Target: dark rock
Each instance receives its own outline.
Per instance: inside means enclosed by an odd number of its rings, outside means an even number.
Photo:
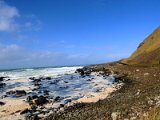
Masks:
[[[33,111],[36,111],[37,107],[36,105],[32,105],[31,108]]]
[[[18,90],[14,91],[10,91],[5,94],[12,95],[15,97],[21,97],[26,95],[27,93],[23,90]]]
[[[7,85],[4,83],[0,83],[0,88],[2,88]]]
[[[60,87],[58,88],[64,89],[69,88],[69,86],[62,86],[64,87]]]
[[[30,114],[32,115],[27,115],[25,118],[25,120],[39,120],[41,119],[37,116],[39,115],[34,115]]]
[[[115,81],[115,82],[119,82],[130,83],[131,82],[128,78],[126,74],[120,74],[115,76],[114,75]]]
[[[14,113],[18,113],[22,111],[18,110]]]
[[[35,77],[31,77],[28,79],[32,80],[35,80]]]
[[[60,107],[64,107],[64,104],[60,104]]]
[[[75,71],[81,75],[84,75],[85,73],[83,69],[78,69]]]
[[[27,102],[30,102],[32,99],[32,97],[30,96],[27,97]]]
[[[39,78],[36,79],[35,78],[33,82],[41,82],[41,79]]]
[[[7,95],[3,95],[2,97],[1,95],[1,99],[8,97]]]
[[[52,82],[49,83],[51,84],[56,84],[61,80],[55,80]]]
[[[7,77],[0,77],[0,81],[1,81],[5,80],[3,79]]]
[[[48,96],[49,95],[49,91],[47,90],[46,90],[43,92],[45,96]]]
[[[8,82],[10,79],[7,79]]]
[[[39,97],[37,95],[33,95],[32,98],[33,99],[37,99]]]
[[[50,77],[46,77],[47,80],[51,80],[53,78]]]
[[[93,92],[101,92],[101,90],[99,89],[97,89]]]
[[[0,105],[3,106],[1,105],[5,105],[5,103],[0,101]]]
[[[70,78],[71,80],[75,78],[73,77],[72,75]]]
[[[49,101],[45,98],[47,97],[41,96],[40,96],[36,99],[35,100],[35,104],[38,105],[42,105],[48,102]]]
[[[18,97],[25,96],[26,94],[27,93],[23,90],[16,90],[15,96]]]
[[[91,81],[91,79],[86,80],[89,81]]]
[[[31,112],[31,110],[30,110],[27,108],[20,112],[21,115],[24,114]]]
[[[66,104],[72,101],[71,99],[66,99],[65,101],[65,105]]]
[[[37,82],[36,83],[35,81],[34,86],[38,86],[43,85],[41,83]]]
[[[61,98],[62,97],[58,96],[54,99],[54,101],[59,102]]]

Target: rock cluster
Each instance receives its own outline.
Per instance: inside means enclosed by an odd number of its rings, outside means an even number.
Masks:
[[[5,82],[4,84],[3,82],[6,77],[0,77],[0,88],[2,88],[6,86]]]
[[[27,94],[26,91],[22,90],[14,90],[16,91],[12,91],[6,92],[6,94],[14,97],[21,97],[26,95]]]

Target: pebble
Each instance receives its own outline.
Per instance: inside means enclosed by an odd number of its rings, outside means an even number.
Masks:
[[[149,75],[149,73],[144,73],[144,77],[145,76]]]
[[[0,106],[5,105],[5,103],[0,101]]]

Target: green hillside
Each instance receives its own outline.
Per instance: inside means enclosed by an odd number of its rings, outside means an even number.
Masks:
[[[140,44],[135,52],[128,58],[121,61],[122,62],[127,64],[131,64],[146,65],[155,65],[160,64],[160,27],[159,27],[150,35]]]

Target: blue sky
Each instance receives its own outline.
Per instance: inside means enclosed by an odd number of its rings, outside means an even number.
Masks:
[[[127,57],[135,50],[139,43],[143,41],[150,33],[160,25],[160,13],[159,15],[160,7],[160,0],[0,0],[0,62],[0,69],[9,68],[27,67],[46,66],[72,65],[79,64],[85,64],[104,63],[121,59]]]

